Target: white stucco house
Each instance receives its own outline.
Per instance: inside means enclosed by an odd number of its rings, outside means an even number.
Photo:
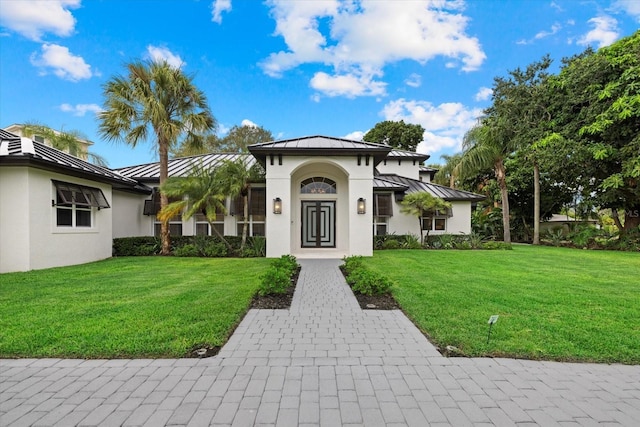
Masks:
[[[264,182],[252,183],[248,223],[250,236],[266,236],[268,258],[290,253],[298,257],[340,258],[346,255],[372,255],[374,234],[420,234],[418,219],[400,213],[400,202],[406,193],[427,191],[452,203],[452,209],[423,221],[432,234],[468,234],[471,230],[471,208],[483,196],[434,184],[431,179],[436,171],[422,165],[429,155],[397,150],[385,145],[321,136],[312,136],[253,145],[249,147],[250,154],[209,154],[169,160],[169,176],[187,176],[195,163],[214,168],[225,161],[241,158],[250,165],[258,161],[267,173]],[[0,272],[17,271],[80,263],[110,257],[112,238],[159,234],[159,224],[155,216],[158,204],[159,163],[151,163],[112,170],[98,167],[29,139],[2,131],[0,153]],[[220,212],[213,226],[226,235],[240,235],[244,220],[239,200],[227,200],[227,214]],[[176,216],[170,223],[171,235],[213,235],[205,219],[197,215],[188,220]]]

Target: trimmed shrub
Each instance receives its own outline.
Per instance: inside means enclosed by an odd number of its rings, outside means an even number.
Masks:
[[[384,276],[369,270],[363,265],[361,256],[353,256],[343,258],[344,263],[342,268],[345,273],[347,283],[351,286],[353,291],[364,295],[379,295],[389,293],[392,286],[392,282]]]
[[[117,238],[113,239],[113,256],[146,256],[158,254],[160,247],[160,240],[152,236],[143,236],[139,237]]]
[[[197,245],[191,244],[187,244],[178,248],[173,251],[173,255],[177,257],[198,257],[200,256],[200,252],[196,246]]]
[[[261,284],[258,290],[258,294],[262,296],[273,294],[281,294],[286,292],[291,283],[290,280],[290,276],[286,270],[272,266],[261,276]]]
[[[511,243],[504,242],[498,241],[490,241],[483,243],[483,249],[490,250],[512,250],[513,248],[511,244]]]
[[[395,240],[390,240],[384,241],[382,245],[382,249],[398,249],[401,247],[401,243],[397,240],[393,239]]]
[[[265,256],[266,242],[263,237],[255,237],[247,239],[247,246],[244,252],[240,253],[241,240],[241,236],[225,236],[225,240],[231,245],[231,250],[216,236],[171,236],[172,253],[186,245],[192,245],[196,247],[198,251],[198,255],[193,256],[217,257],[234,256]],[[145,256],[158,254],[161,246],[159,238],[151,236],[143,236],[141,237],[135,237],[119,238],[113,239],[113,256]]]
[[[294,255],[284,255],[279,258],[273,260],[269,268],[261,277],[261,283],[257,293],[261,296],[285,293],[291,284],[291,281],[299,266]]]

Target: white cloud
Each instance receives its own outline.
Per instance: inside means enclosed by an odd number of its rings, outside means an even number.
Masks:
[[[310,81],[310,86],[329,97],[342,96],[349,98],[353,98],[357,96],[376,96],[385,94],[386,83],[374,80],[374,74],[365,75],[345,74],[332,76],[323,72],[317,72]]]
[[[594,28],[586,34],[578,39],[577,43],[581,45],[590,45],[597,43],[599,48],[610,45],[612,43],[619,37],[617,22],[613,17],[606,15],[602,15],[591,19],[588,21]]]
[[[343,137],[345,139],[357,141],[362,141],[365,134],[365,132],[361,131],[355,131],[348,134]]]
[[[255,123],[248,119],[243,119],[241,123],[241,126],[251,127],[258,128],[259,126]]]
[[[557,23],[554,23],[551,27],[551,31],[541,31],[537,33],[533,38],[537,40],[542,39],[551,36],[555,34],[562,28],[561,24]]]
[[[231,11],[232,7],[231,0],[214,0],[212,6],[212,21],[221,24],[222,22],[222,13]]]
[[[183,61],[180,56],[173,53],[166,47],[149,45],[147,48],[147,54],[148,58],[155,62],[165,62],[171,66],[175,68],[181,68],[187,64]]]
[[[420,75],[416,73],[412,73],[405,81],[405,84],[411,87],[415,88],[420,87],[422,83]]]
[[[637,0],[618,0],[612,5],[616,8],[622,10],[633,17],[640,23],[640,2]]]
[[[73,114],[74,116],[78,116],[83,117],[88,112],[92,113],[97,114],[104,111],[99,105],[95,104],[77,104],[74,106],[68,103],[60,104],[60,110],[64,112],[68,112]]]
[[[431,154],[446,148],[454,148],[456,152],[460,150],[464,134],[475,124],[478,117],[482,114],[482,110],[478,108],[469,108],[459,103],[445,103],[435,106],[427,101],[406,100],[401,98],[386,104],[381,112],[385,120],[397,121],[402,120],[408,123],[420,124],[425,130],[422,141],[418,146],[417,151],[426,154]]]
[[[476,94],[474,98],[477,101],[485,101],[490,99],[493,93],[491,88],[483,87],[482,86]]]
[[[62,37],[71,35],[74,30],[76,21],[69,10],[80,6],[80,0],[22,0],[20,1],[3,1],[0,10],[0,25],[10,29],[34,41],[40,41],[42,36],[46,33],[51,33]]]
[[[425,0],[404,1],[401,8],[396,2],[353,0],[299,1],[281,0],[266,0],[276,24],[275,35],[283,37],[288,49],[273,53],[260,64],[265,73],[273,77],[279,77],[288,70],[307,63],[315,63],[333,67],[333,77],[325,72],[316,73],[311,84],[319,90],[325,86],[329,96],[349,96],[378,95],[383,93],[384,83],[373,79],[383,77],[383,69],[386,64],[404,60],[412,60],[423,64],[439,55],[450,59],[449,63],[467,72],[478,69],[486,57],[477,38],[465,34],[468,18],[462,15],[463,3]]]
[[[30,58],[33,65],[41,68],[41,75],[46,75],[50,71],[60,78],[72,81],[77,81],[90,78],[95,74],[91,70],[91,66],[86,63],[82,57],[71,54],[67,47],[54,44],[43,44],[41,48],[41,54],[33,53]]]
[[[223,136],[227,134],[230,130],[230,127],[225,126],[225,125],[220,123],[218,129],[218,134],[219,136]]]

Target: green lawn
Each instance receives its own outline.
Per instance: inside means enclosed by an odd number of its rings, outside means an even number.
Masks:
[[[246,312],[251,299],[259,284],[259,277],[268,267],[269,261],[263,258],[239,259],[174,258],[168,257],[132,257],[113,259],[77,266],[0,275],[0,357],[74,357],[85,358],[182,357],[196,344],[206,343],[214,345],[222,345]]]
[[[640,363],[640,254],[515,245],[513,251],[460,251],[410,250],[377,251],[373,257],[365,260],[367,267],[388,275],[396,284],[394,295],[409,317],[439,346],[454,345],[470,356],[499,356],[538,359],[605,362]],[[490,343],[486,343],[489,317],[495,314],[501,316],[493,328]]]

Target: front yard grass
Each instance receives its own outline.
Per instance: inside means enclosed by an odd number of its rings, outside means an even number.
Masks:
[[[233,259],[151,257],[124,257],[77,266],[0,275],[0,357],[129,358],[151,357],[155,358],[182,357],[196,344],[222,345],[246,312],[260,281],[259,276],[266,270],[269,261],[263,258]]]
[[[397,284],[393,293],[405,312],[432,341],[442,349],[451,344],[468,356],[487,356],[572,361],[640,364],[640,255],[636,253],[580,250],[561,248],[514,245],[513,251],[400,250],[376,251],[373,258],[365,259],[365,265],[386,275]],[[495,314],[501,316],[493,328],[490,341],[487,345],[488,318]]]

